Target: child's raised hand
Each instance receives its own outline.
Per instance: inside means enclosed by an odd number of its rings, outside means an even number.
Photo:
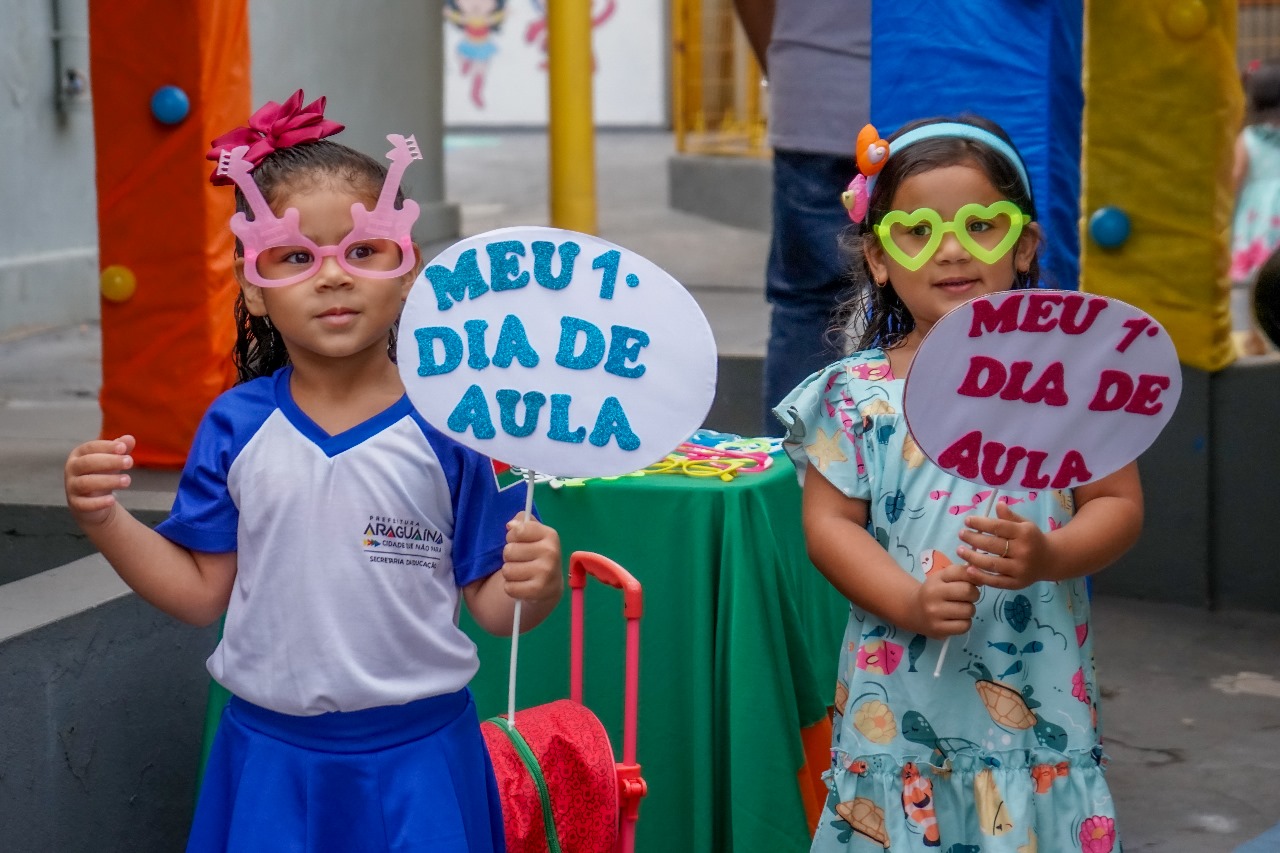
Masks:
[[[113,440],[96,440],[87,442],[75,448],[68,457],[64,469],[64,484],[68,506],[79,523],[92,526],[105,522],[110,516],[116,502],[114,490],[128,488],[132,478],[125,472],[134,465],[130,455],[137,442],[132,435],[125,435]]]
[[[506,594],[512,598],[530,601],[559,601],[563,588],[560,541],[556,530],[534,519],[527,519],[521,511],[507,525],[506,545],[503,550],[503,565],[501,570]]]
[[[918,590],[916,598],[917,623],[914,627],[921,633],[934,638],[962,634],[968,631],[976,611],[975,604],[981,592],[965,575],[969,568],[962,564],[954,564],[928,574]]]
[[[969,564],[967,579],[976,584],[1011,590],[1022,589],[1042,579],[1042,571],[1048,565],[1049,553],[1047,537],[1036,524],[1019,515],[1002,502],[996,502],[996,518],[974,515],[966,518],[966,528],[959,535],[967,547],[958,548],[957,555]]]

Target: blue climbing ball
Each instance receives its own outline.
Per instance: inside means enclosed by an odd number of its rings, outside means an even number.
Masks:
[[[189,113],[190,103],[187,94],[178,86],[166,85],[156,90],[151,99],[150,108],[154,117],[163,124],[170,125],[178,124],[186,118]]]
[[[1090,235],[1097,245],[1106,249],[1118,248],[1126,242],[1130,233],[1130,221],[1128,215],[1118,207],[1109,206],[1100,208],[1091,215],[1088,227]]]

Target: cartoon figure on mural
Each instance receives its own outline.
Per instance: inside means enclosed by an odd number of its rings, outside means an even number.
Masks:
[[[486,74],[490,61],[499,50],[495,37],[506,15],[506,0],[446,0],[444,11],[445,20],[454,25],[462,32],[456,48],[460,61],[460,69],[464,78],[471,77],[470,99],[478,109],[485,108],[483,93]]]
[[[524,38],[526,43],[531,44],[536,42],[543,56],[539,66],[544,71],[547,66],[547,31],[546,4],[545,0],[531,0],[538,17],[527,26]],[[592,1],[591,27],[593,30],[602,25],[613,16],[617,8],[617,0],[605,0],[599,3]],[[595,61],[593,55],[593,72],[595,69]]]

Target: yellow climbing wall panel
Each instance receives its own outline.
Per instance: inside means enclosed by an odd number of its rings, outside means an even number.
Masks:
[[[1184,365],[1214,372],[1233,361],[1228,277],[1228,232],[1233,205],[1230,177],[1234,141],[1242,120],[1243,102],[1235,51],[1237,21],[1235,0],[1142,0],[1138,2],[1087,0],[1083,71],[1085,90],[1081,256],[1082,289],[1123,300],[1150,313],[1169,330]],[[1120,208],[1130,219],[1130,236],[1116,248],[1102,248],[1089,236],[1089,216],[1104,206]]]

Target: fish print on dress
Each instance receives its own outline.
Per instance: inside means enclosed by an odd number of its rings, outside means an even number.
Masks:
[[[940,847],[941,843],[933,801],[932,786],[928,779],[923,777],[914,763],[908,762],[903,767],[903,800],[904,812],[909,819],[920,827],[924,845],[928,847]]]

